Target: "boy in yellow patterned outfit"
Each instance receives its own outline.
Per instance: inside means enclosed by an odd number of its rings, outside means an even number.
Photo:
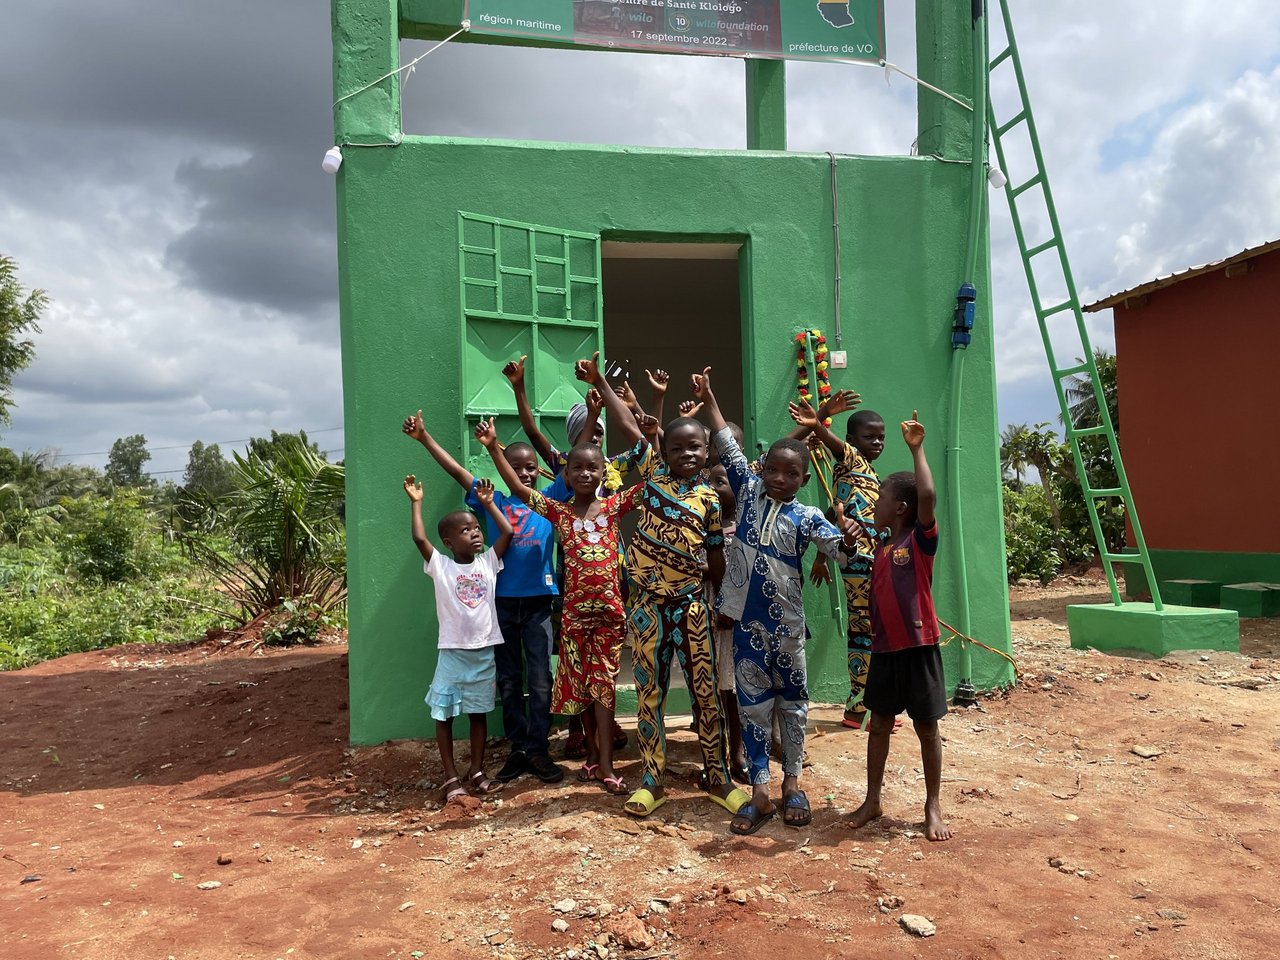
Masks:
[[[880,414],[870,410],[858,410],[847,420],[845,441],[840,441],[825,425],[825,419],[854,408],[860,403],[859,395],[851,391],[839,391],[823,404],[817,414],[797,421],[803,432],[815,431],[837,461],[833,473],[834,501],[841,504],[847,517],[856,517],[869,527],[873,524],[875,505],[879,495],[880,481],[872,463],[884,452],[885,424]],[[863,525],[859,525],[857,543],[841,572],[846,594],[848,661],[850,689],[842,723],[847,727],[864,729],[868,715],[862,704],[871,656],[870,577],[875,545]]]
[[[707,579],[717,588],[724,573],[724,543],[719,495],[703,479],[709,451],[705,427],[697,421],[681,416],[667,425],[661,441],[663,458],[646,442],[634,418],[613,392],[599,367],[598,357],[578,362],[577,377],[593,385],[604,399],[611,419],[628,439],[635,441],[645,485],[638,511],[640,516],[628,550],[628,572],[632,585],[627,612],[633,633],[633,659],[638,692],[637,732],[643,768],[643,782],[623,806],[628,814],[646,817],[666,802],[663,784],[666,748],[663,712],[673,658],[680,660],[690,694],[710,799],[734,813],[750,798],[732,785],[727,761],[725,726],[718,699],[701,554],[705,551]]]

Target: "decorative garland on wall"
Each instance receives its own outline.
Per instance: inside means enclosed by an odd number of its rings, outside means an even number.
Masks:
[[[828,356],[829,352],[826,339],[817,327],[796,334],[795,339],[797,346],[798,396],[816,409],[832,394],[828,370],[829,366]],[[816,383],[816,403],[814,387],[808,367],[808,354],[812,346],[814,367],[813,379]],[[829,417],[824,420],[825,425],[830,426],[833,419]]]

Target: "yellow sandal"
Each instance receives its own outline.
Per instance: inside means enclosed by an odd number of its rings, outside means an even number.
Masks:
[[[743,806],[750,802],[750,796],[741,789],[735,788],[725,797],[721,797],[713,793],[708,793],[709,798],[735,816]]]
[[[633,793],[624,804],[624,811],[630,815],[639,818],[648,817],[663,805],[666,801],[666,796],[655,797],[649,789],[641,788]]]

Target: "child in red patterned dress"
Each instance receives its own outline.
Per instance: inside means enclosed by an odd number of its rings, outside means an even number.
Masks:
[[[582,715],[587,741],[587,757],[578,775],[581,781],[599,781],[611,795],[625,794],[628,788],[612,767],[615,686],[626,623],[619,578],[618,554],[619,518],[637,506],[643,487],[639,484],[601,500],[596,496],[605,471],[605,456],[598,445],[578,442],[569,452],[563,472],[573,494],[567,503],[551,500],[524,484],[499,450],[493,419],[478,424],[475,437],[486,447],[512,495],[552,523],[566,558],[560,652],[552,692],[552,712],[564,715]]]

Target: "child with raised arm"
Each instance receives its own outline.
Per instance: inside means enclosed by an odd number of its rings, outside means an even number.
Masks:
[[[567,502],[573,495],[569,484],[563,481],[560,475],[567,461],[568,454],[556,448],[537,426],[525,386],[526,355],[508,363],[501,369],[512,388],[521,424],[526,436],[555,478],[555,482],[543,491],[547,497]],[[589,392],[587,399],[573,405],[566,417],[566,439],[570,450],[579,443],[589,443],[604,448],[605,426],[600,414],[604,402],[598,394]],[[606,459],[606,469],[602,479],[601,498],[619,491],[627,474],[635,469],[635,461],[630,450]],[[627,413],[626,422],[634,422],[634,415]]]
[[[717,591],[708,579],[705,586],[708,607],[713,624],[712,631],[713,652],[717,690],[727,730],[731,778],[740,783],[749,783],[734,676],[733,639],[733,620],[727,616],[718,613]],[[720,500],[726,554],[732,549],[731,541],[736,532],[737,500],[724,465],[717,462],[709,471],[710,484]]]
[[[436,723],[436,737],[444,771],[443,799],[446,804],[468,792],[479,797],[503,788],[484,775],[486,716],[494,708],[495,664],[493,648],[502,643],[494,601],[496,581],[503,565],[501,559],[512,539],[512,527],[494,502],[493,484],[482,480],[475,493],[499,533],[490,550],[484,550],[484,539],[476,518],[468,511],[449,512],[438,521],[437,532],[449,557],[431,544],[425,533],[421,508],[423,489],[412,474],[404,479],[404,488],[411,504],[411,536],[424,560],[424,572],[433,579],[438,626],[438,658],[435,673],[425,700]],[[465,712],[470,720],[470,766],[464,782],[458,775],[453,752],[453,718]]]
[[[615,684],[625,632],[625,616],[619,581],[618,548],[618,519],[636,506],[639,485],[601,500],[597,495],[606,465],[602,451],[595,444],[579,443],[569,451],[563,473],[573,492],[568,504],[552,500],[526,485],[499,451],[493,420],[479,423],[475,436],[487,449],[513,495],[550,521],[562,545],[566,567],[559,658],[552,691],[551,710],[562,715],[582,715],[586,736],[587,758],[577,777],[584,781],[599,781],[610,794],[620,795],[628,789],[612,764]]]
[[[705,785],[709,798],[734,814],[749,798],[731,784],[725,748],[724,723],[716,691],[708,609],[703,590],[704,573],[700,554],[705,550],[706,578],[718,587],[724,571],[723,535],[719,499],[714,490],[701,480],[708,456],[705,428],[698,421],[680,417],[665,426],[661,460],[598,367],[598,355],[578,362],[576,376],[596,387],[624,436],[634,442],[644,482],[638,501],[640,516],[628,550],[628,572],[632,585],[629,609],[638,704],[637,730],[644,772],[642,785],[623,806],[628,814],[645,818],[666,802],[664,784],[666,750],[663,714],[673,659],[678,659],[685,673],[706,774]]]
[[[546,784],[563,780],[563,770],[550,759],[548,738],[550,725],[552,610],[557,591],[554,563],[554,533],[549,523],[516,498],[495,490],[492,498],[514,532],[497,579],[495,604],[503,642],[494,649],[504,730],[512,749],[494,779],[509,783],[528,771]],[[466,491],[466,506],[478,511],[485,509],[477,494],[481,482],[460,464],[425,430],[420,409],[416,415],[405,418],[402,429],[406,435],[422,444],[435,461]],[[503,450],[503,456],[524,484],[531,486],[538,480],[537,455],[528,443],[512,443]],[[493,540],[501,534],[492,518],[487,517],[488,536]]]
[[[850,688],[842,723],[845,727],[865,729],[868,717],[863,700],[871,654],[870,579],[875,543],[869,531],[879,493],[880,481],[872,464],[884,452],[885,424],[880,414],[870,410],[857,410],[847,420],[845,440],[841,441],[825,425],[826,418],[853,409],[861,402],[858,394],[844,389],[831,396],[816,414],[805,403],[793,404],[793,415],[800,427],[814,430],[835,459],[832,479],[835,502],[840,503],[846,516],[862,521],[856,530],[857,542],[841,571],[846,597],[848,661]]]
[[[871,714],[867,759],[867,797],[850,818],[854,827],[860,827],[882,815],[881,790],[895,717],[905,710],[913,722],[920,741],[926,790],[925,833],[929,840],[942,841],[952,836],[940,809],[942,745],[937,721],[947,713],[946,688],[938,642],[940,634],[931,592],[933,566],[938,544],[935,486],[923,447],[925,430],[914,416],[900,426],[913,458],[914,472],[894,472],[881,483],[874,514],[875,529],[889,531],[876,549],[871,579],[872,653],[864,701]]]
[[[808,704],[805,644],[807,632],[804,615],[802,557],[812,542],[825,557],[838,558],[841,542],[852,542],[816,508],[796,502],[796,495],[809,477],[809,451],[802,441],[789,437],[776,441],[768,450],[759,475],[754,474],[725,421],[711,389],[710,368],[693,378],[693,394],[704,403],[715,443],[738,501],[737,526],[720,601],[720,610],[735,621],[733,642],[736,686],[753,791],[751,799],[731,822],[730,832],[741,835],[753,834],[776,813],[769,795],[769,753],[773,715],[776,708],[781,726],[783,823],[799,828],[812,822],[811,809],[805,792],[799,788]]]

